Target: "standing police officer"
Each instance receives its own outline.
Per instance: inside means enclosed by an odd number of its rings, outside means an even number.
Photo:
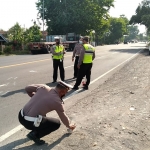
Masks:
[[[76,44],[73,52],[72,61],[74,61],[74,75],[73,79],[77,78],[79,68],[78,70],[78,64],[80,53],[83,49],[82,40],[82,36],[79,41],[80,42]],[[75,62],[74,60],[75,57]]]
[[[55,83],[57,80],[58,71],[58,67],[59,67],[60,75],[61,80],[64,81],[65,77],[65,74],[63,62],[65,52],[65,48],[64,47],[60,42],[60,37],[55,37],[55,40],[56,44],[57,45],[53,46],[52,51],[53,57],[52,55],[53,61],[53,82],[51,83]]]
[[[93,46],[89,44],[89,39],[88,37],[84,37],[83,40],[83,44],[84,50],[81,51],[79,59],[78,66],[79,71],[76,82],[73,88],[73,89],[77,90],[79,85],[80,85],[82,80],[85,75],[87,79],[86,83],[85,83],[83,88],[86,90],[88,90],[88,87],[90,83],[91,73],[91,71],[93,63],[92,63],[95,57],[95,50]]]

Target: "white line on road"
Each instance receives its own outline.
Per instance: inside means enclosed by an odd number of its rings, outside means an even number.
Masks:
[[[103,56],[99,57],[95,57],[97,58],[93,60],[97,60],[105,57],[106,56]]]
[[[13,78],[14,77],[11,77],[6,80],[9,80]]]
[[[107,72],[97,78],[90,83],[91,84],[95,83],[96,81],[100,79],[114,70],[125,63],[137,56],[141,51],[144,51],[142,50],[139,51],[131,57],[126,60],[118,65]],[[23,128],[23,127],[24,126],[20,125],[15,128],[11,130],[5,134],[0,137],[0,142],[4,141],[6,139],[17,132]],[[71,94],[71,96],[75,95],[76,94],[83,89],[80,89],[76,91]],[[70,98],[71,97],[67,96],[69,97],[65,97],[67,98],[63,100],[66,100]],[[73,66],[69,66],[66,68],[71,67]]]
[[[7,94],[8,93],[10,92],[8,91],[4,93],[0,96],[3,96]]]
[[[71,66],[64,67],[66,70],[66,68],[70,68],[74,66],[75,65],[71,65]]]
[[[18,126],[5,134],[0,137],[0,142],[4,141],[6,139],[17,132],[23,128],[23,127],[24,126],[20,125]]]
[[[0,86],[0,87],[7,86],[8,86],[9,83],[1,85]]]

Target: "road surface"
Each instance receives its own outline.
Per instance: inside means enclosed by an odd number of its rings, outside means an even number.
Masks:
[[[49,53],[44,55],[26,55],[14,56],[0,57],[0,121],[0,137],[7,133],[19,125],[17,117],[19,111],[30,98],[24,93],[24,89],[27,85],[35,83],[45,83],[53,87],[56,85],[50,83],[54,80],[52,78],[53,72],[51,55]],[[100,46],[96,47],[96,58],[93,65],[91,81],[92,81],[92,85],[90,87],[89,91],[83,91],[78,94],[73,93],[73,94],[69,96],[75,99],[79,99],[85,96],[87,92],[89,92],[98,86],[102,82],[107,78],[122,64],[126,62],[145,47],[145,44],[139,43],[135,44],[122,45],[124,44],[116,45]],[[70,84],[74,85],[75,81],[76,80],[72,80],[73,74],[73,67],[72,56],[72,52],[67,52],[64,63],[65,69],[65,76],[66,82],[70,83]],[[69,100],[66,102],[69,103]],[[103,79],[100,77],[104,77]],[[71,94],[72,92],[68,93]]]

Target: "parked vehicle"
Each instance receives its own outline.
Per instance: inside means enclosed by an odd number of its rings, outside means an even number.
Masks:
[[[47,54],[51,52],[51,48],[54,44],[55,46],[55,42],[33,42],[29,44],[29,47],[32,54]]]
[[[75,46],[77,42],[78,43],[80,36],[74,33],[68,33],[65,35],[50,35],[46,37],[46,42],[54,42],[55,41],[54,38],[56,36],[61,37],[61,41],[65,48],[65,50],[69,51],[73,51],[73,50]]]

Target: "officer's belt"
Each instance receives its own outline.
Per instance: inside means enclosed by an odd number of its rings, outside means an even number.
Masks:
[[[36,117],[34,117],[24,116],[23,112],[23,108],[21,111],[21,116],[24,117],[25,120],[27,121],[34,122],[34,126],[37,127],[39,127],[42,120],[42,116],[40,115],[39,115]]]

